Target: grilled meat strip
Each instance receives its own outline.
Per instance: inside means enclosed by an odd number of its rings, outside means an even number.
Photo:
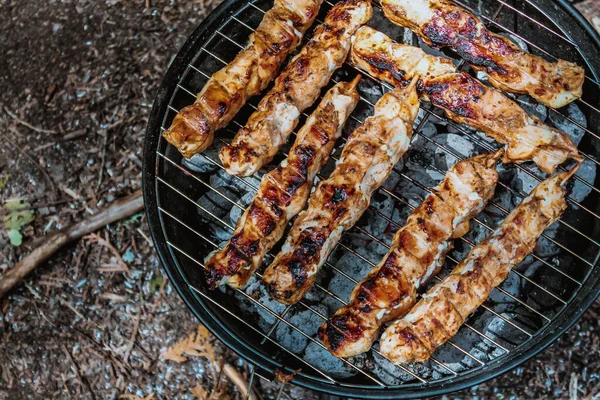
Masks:
[[[477,70],[484,71],[494,86],[507,92],[527,94],[549,107],[560,108],[581,97],[585,71],[578,65],[560,59],[554,63],[524,51],[508,39],[490,32],[480,20],[471,13],[447,0],[382,0],[381,5],[385,14],[393,23],[409,28],[421,37],[428,44],[440,47],[450,47]]]
[[[301,113],[315,102],[321,90],[329,81],[333,72],[341,66],[346,58],[350,48],[352,36],[358,28],[369,20],[372,14],[371,0],[345,0],[335,5],[326,16],[324,23],[317,28],[313,37],[289,63],[276,80],[274,86],[259,104],[257,110],[252,114],[244,127],[240,129],[230,145],[222,148],[219,157],[228,173],[234,175],[250,176],[271,160],[285,142],[296,126]]]
[[[215,131],[227,125],[249,98],[260,93],[275,78],[287,56],[298,46],[305,32],[313,23],[317,16],[322,0],[275,0],[273,8],[266,12],[261,23],[249,39],[249,44],[227,65],[213,74],[197,97],[195,103],[182,109],[173,120],[171,127],[163,133],[164,137],[187,158],[203,151],[212,144]]]
[[[503,161],[519,163],[531,160],[535,162],[542,171],[551,173],[568,158],[583,161],[577,149],[569,137],[560,131],[545,124],[535,116],[530,116],[516,103],[495,89],[487,87],[466,73],[458,73],[450,60],[429,55],[417,47],[397,43],[382,33],[369,27],[363,27],[356,33],[349,59],[351,63],[373,76],[397,86],[403,86],[417,73],[421,78],[418,87],[420,97],[443,109],[449,118],[459,123],[464,123],[482,131],[490,137],[507,146]]]
[[[317,273],[339,240],[343,232],[352,227],[368,207],[371,195],[388,177],[392,169],[409,147],[413,124],[419,108],[419,103],[415,88],[416,81],[405,89],[398,88],[384,95],[375,106],[374,115],[368,118],[350,135],[335,169],[327,180],[320,182],[310,200],[308,207],[296,220],[281,251],[263,275],[263,281],[272,298],[282,303],[293,304],[300,300],[314,283]]]
[[[295,142],[287,158],[276,168],[263,177],[254,200],[239,220],[233,235],[223,249],[213,253],[206,264],[207,278],[209,285],[213,288],[225,282],[233,287],[240,288],[244,286],[253,272],[261,265],[264,256],[281,237],[288,222],[303,209],[307,201],[316,175],[327,160],[337,139],[340,135],[345,122],[352,112],[360,99],[356,87],[360,78],[360,76],[350,83],[341,82],[328,91],[319,105],[299,131]]]
[[[437,273],[454,238],[461,236],[468,232],[470,219],[481,211],[493,195],[498,178],[495,166],[503,150],[493,154],[486,154],[460,161],[449,170],[444,179],[408,218],[405,225],[395,235],[389,251],[379,264],[357,285],[351,294],[349,303],[336,311],[330,319],[319,328],[319,336],[331,353],[338,357],[349,357],[369,350],[383,324],[402,316],[415,304],[417,291],[429,278]]]
[[[504,281],[512,268],[520,263],[535,247],[537,240],[544,230],[561,216],[566,207],[565,195],[566,191],[561,187],[576,170],[560,173],[542,182],[512,211],[498,228],[487,238],[475,247],[471,251],[449,276],[429,290],[409,313],[389,326],[383,334],[380,343],[380,352],[394,363],[398,364],[415,361],[420,362],[427,360],[438,347],[455,335],[467,317],[487,299],[493,289]]]

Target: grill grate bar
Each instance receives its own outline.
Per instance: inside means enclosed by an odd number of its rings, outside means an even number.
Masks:
[[[256,305],[264,309],[275,317],[275,321],[269,328],[266,334],[259,328],[254,327],[230,310],[220,304],[202,291],[203,290],[195,287],[188,283],[188,286],[204,298],[210,301],[243,323],[262,336],[261,345],[267,341],[271,342],[302,363],[307,365],[333,384],[353,387],[355,385],[347,383],[340,383],[335,379],[303,359],[303,358],[288,350],[271,337],[278,325],[282,322],[298,332],[312,342],[316,343],[322,348],[326,348],[323,344],[286,320],[292,307],[288,305],[281,313],[276,313],[244,292],[236,289],[239,292],[246,298],[248,298]],[[431,120],[432,115],[438,120],[443,121],[455,128],[478,146],[489,151],[495,151],[492,145],[484,141],[475,134],[437,114],[431,106],[423,105],[420,107],[426,114],[422,119],[415,130],[415,137],[420,136],[430,143],[441,149],[446,153],[459,160],[465,159],[456,152],[426,135],[421,129],[426,122]],[[551,29],[521,12],[505,2],[505,0],[497,0],[499,5],[493,14],[492,18],[481,16],[488,23],[497,26],[503,30],[520,38],[550,57],[555,58],[553,55],[526,40],[495,21],[501,11],[505,6],[509,9],[549,31],[556,36],[575,46],[586,62],[590,66],[588,61],[578,47],[571,40],[564,37],[557,32]],[[469,347],[468,351],[450,340],[447,344],[474,361],[482,367],[488,362],[510,352],[510,350],[500,344],[483,332],[465,322],[465,327],[476,334],[483,340],[493,344],[498,349],[502,350],[504,354],[498,355],[493,355],[493,353],[488,353],[485,358],[485,363],[469,352],[476,347]],[[189,73],[197,72],[209,80],[209,75],[193,65],[203,51],[221,63],[225,62],[206,48],[209,47],[214,48],[213,39],[218,35],[239,47],[244,48],[240,44],[230,37],[223,33],[220,29],[216,29],[206,42],[206,46],[201,48],[194,60],[189,64],[184,72],[184,78]],[[497,304],[489,305],[483,304],[481,308],[485,310],[527,336],[523,342],[527,341],[533,337],[537,331],[544,329],[548,324],[544,322],[539,328],[534,328],[537,324],[532,325],[525,323],[522,327],[518,325],[522,324],[521,319],[516,319],[515,322],[492,309]],[[222,198],[243,211],[245,208],[236,200],[230,198],[218,189],[213,187],[199,176],[190,172],[177,162],[171,160],[163,153],[156,151],[157,156],[161,158],[182,172],[191,177],[219,195]],[[233,231],[235,227],[225,221],[228,217],[219,218],[213,213],[203,207],[198,203],[175,187],[180,185],[169,183],[156,172],[155,180],[162,183],[199,208],[206,215],[214,219],[229,230]],[[515,305],[520,305],[549,322],[553,321],[542,313],[500,287],[499,291],[513,300]],[[166,210],[158,205],[159,212],[169,216],[169,218],[195,233],[205,241],[214,247],[219,249],[219,246],[171,214]],[[566,306],[567,302],[555,294],[550,290],[535,282],[518,271],[512,271],[523,280],[532,284]],[[241,9],[229,18],[253,32],[254,29],[238,18],[241,12],[249,7],[253,7],[263,13],[266,12],[256,5],[254,1],[246,3],[246,6]],[[580,287],[584,284],[549,262],[532,253],[533,257],[557,272],[574,282]],[[363,370],[348,360],[341,360],[351,368],[356,370],[383,388],[388,388],[386,384],[379,381],[377,377],[370,375],[372,373]],[[423,185],[418,181],[412,178],[401,170],[396,166],[393,170],[404,180],[427,192],[432,191],[428,187]],[[550,108],[550,112],[556,113],[566,120],[578,127],[591,136],[596,139],[600,139],[600,135],[593,132],[567,116],[556,110]],[[404,205],[408,205],[411,210],[415,208],[408,199],[381,186],[380,191],[389,195],[394,200]],[[559,243],[554,239],[544,234],[544,237],[568,253],[592,267],[596,264],[588,261],[583,258],[583,257]],[[357,225],[354,230],[364,235],[389,250],[389,246],[382,240],[378,238],[374,234],[362,227]],[[600,247],[600,243],[561,219],[560,224],[585,238],[596,246]],[[350,247],[340,241],[339,246],[347,252],[349,252],[361,260],[368,263],[373,268],[375,264]],[[433,357],[430,362],[433,363],[426,367],[431,370],[433,366],[437,365],[455,376],[459,375],[450,366]],[[178,90],[188,96],[196,98],[196,94],[185,87],[183,78],[177,85],[171,101],[174,99]],[[390,223],[398,227],[403,226],[386,215],[373,205],[368,209],[373,212]],[[165,233],[165,238],[169,247],[180,253],[201,266],[204,267],[202,263],[183,251],[174,244],[170,242]],[[315,288],[341,303],[346,304],[344,300],[334,293],[326,288],[317,284]],[[355,284],[358,282],[349,275],[327,261],[325,265]],[[569,203],[600,219],[600,216],[591,210],[583,206],[575,199],[570,196]],[[404,366],[397,366],[407,373],[424,384],[430,383],[429,377],[426,379],[421,377]],[[514,189],[503,182],[498,182],[501,186],[514,195],[523,199],[524,195],[518,189]],[[538,181],[543,180],[537,175],[538,173],[522,166],[518,164],[516,167]],[[444,174],[446,171],[435,166],[413,161],[410,158],[407,162],[433,169],[439,173]],[[233,178],[256,191],[258,187],[248,180],[238,176],[234,176]],[[298,303],[324,320],[328,319],[302,300]],[[220,162],[204,154],[199,155],[204,159],[222,170],[224,169]],[[255,375],[264,380],[270,380],[255,372],[254,368],[251,368],[249,381],[250,390],[254,381]],[[579,176],[574,178],[591,189],[600,194],[600,190]],[[596,165],[600,165],[600,161],[596,160],[594,156],[581,152],[581,155]],[[496,202],[490,201],[490,205],[492,205],[504,214],[508,214],[509,211]],[[393,89],[390,85],[373,78],[367,75],[363,75],[372,81],[379,84],[388,89]],[[277,394],[278,399],[282,397],[292,398],[283,391],[285,384],[282,384]],[[599,109],[580,98],[581,104],[585,105],[591,110],[600,113]],[[487,230],[494,230],[488,224],[475,218],[475,221]],[[507,340],[511,346],[520,346],[522,343],[513,343],[513,339],[509,340],[500,336],[503,340]],[[476,244],[467,238],[462,238],[463,242],[471,246]],[[361,96],[361,101],[371,106],[374,106],[370,101]],[[169,103],[168,109],[176,113],[179,111]],[[539,10],[530,0],[524,0],[540,11],[547,17],[543,10]],[[455,263],[459,263],[454,257],[448,256],[449,261]],[[352,115],[351,118],[358,123],[364,122]],[[240,128],[244,126],[235,120],[231,121]],[[600,86],[598,82],[587,76],[585,78]],[[375,347],[371,350],[378,355],[383,356]],[[228,144],[222,137],[217,137],[221,143]],[[512,311],[503,312],[503,314],[514,315]],[[448,375],[443,374],[440,380],[447,379]],[[325,0],[325,4],[334,5],[331,1]],[[475,368],[469,363],[463,366],[469,365],[466,369]],[[247,103],[251,108],[257,109],[252,103]],[[585,276],[584,282],[592,271],[590,270]],[[496,337],[498,333],[491,331],[492,336]],[[460,60],[459,67],[464,64],[464,60]],[[438,276],[434,276],[438,282],[442,279]],[[513,99],[518,102],[523,103],[523,101],[518,99]],[[167,121],[168,113],[164,117],[164,121]],[[308,41],[308,35],[302,39]],[[303,116],[308,116],[306,112],[302,112]],[[160,147],[162,138],[160,138],[158,146]],[[249,398],[250,391],[249,389],[246,398]],[[254,178],[261,178],[257,173]],[[280,152],[283,156],[287,157],[287,154]],[[563,29],[559,26],[560,30],[567,34]],[[338,83],[334,78],[331,82]],[[319,173],[318,178],[324,179]],[[270,252],[267,256],[274,257]],[[332,160],[338,160],[333,155]],[[534,304],[541,305],[536,300]],[[434,377],[433,382],[439,379]],[[186,282],[188,278],[184,275]],[[352,66],[350,66],[359,72],[357,69]],[[269,166],[263,169],[268,170]],[[259,277],[262,275],[255,273]],[[401,383],[404,384],[411,380]],[[343,137],[344,142],[347,139]],[[462,5],[458,0],[457,3]],[[560,170],[564,170],[563,166]],[[231,131],[231,129],[224,129]]]

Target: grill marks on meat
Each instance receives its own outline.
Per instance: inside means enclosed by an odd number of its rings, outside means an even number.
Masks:
[[[244,127],[240,129],[230,145],[222,148],[219,156],[228,174],[250,176],[271,160],[285,142],[296,126],[301,113],[315,102],[321,90],[329,81],[334,71],[340,67],[346,58],[349,51],[351,38],[358,28],[370,19],[372,12],[371,0],[345,0],[335,5],[330,11],[322,24],[317,28],[313,37],[291,61],[277,78],[273,87],[258,105],[257,110],[252,114]]]
[[[444,260],[446,252],[451,248],[451,239],[462,235],[468,231],[469,220],[483,209],[493,194],[498,178],[495,166],[502,152],[492,154],[485,154],[461,161],[451,168],[442,182],[409,216],[405,225],[395,235],[389,251],[379,264],[356,286],[351,295],[349,303],[336,311],[330,319],[319,328],[319,337],[332,353],[338,357],[349,357],[369,350],[383,324],[404,315],[416,302],[416,294],[419,287],[438,271]]]
[[[458,73],[450,60],[425,54],[420,48],[396,43],[381,32],[365,26],[357,32],[350,55],[350,62],[373,76],[398,86],[406,85],[407,80],[418,74],[421,78],[418,87],[420,97],[445,110],[447,117],[459,123],[464,123],[482,131],[495,140],[507,146],[503,161],[519,163],[533,160],[543,172],[553,173],[557,167],[569,158],[582,161],[576,147],[567,135],[545,124],[535,116],[530,116],[516,103],[495,89],[487,87],[466,73]],[[396,71],[403,71],[401,77]]]
[[[534,248],[539,237],[545,229],[559,218],[566,208],[565,191],[562,186],[578,168],[571,171],[560,173],[542,182],[515,208],[492,234],[472,250],[450,275],[428,291],[411,311],[401,319],[393,323],[385,330],[380,342],[380,352],[396,364],[415,361],[420,362],[427,360],[438,347],[455,335],[466,318],[487,299],[493,289],[504,281],[512,268],[520,263]]]
[[[575,64],[562,60],[551,62],[522,50],[508,39],[490,32],[480,20],[471,13],[447,0],[382,0],[382,8],[386,16],[394,23],[407,27],[415,32],[429,44],[440,47],[450,47],[477,70],[486,72],[491,83],[496,87],[507,92],[528,94],[538,101],[550,107],[559,108],[581,97],[585,70]]]
[[[296,220],[281,251],[263,275],[263,281],[272,298],[282,303],[293,304],[300,300],[314,283],[316,275],[339,240],[343,232],[353,226],[369,205],[371,194],[385,181],[392,169],[408,148],[419,104],[414,84],[404,89],[398,88],[386,94],[377,102],[373,116],[369,118],[350,135],[335,169],[327,180],[320,182],[310,200],[308,207]]]
[[[359,95],[356,88],[360,77],[357,77],[353,82],[341,82],[328,91],[319,105],[300,130],[288,157],[275,169],[264,176],[253,201],[237,223],[233,236],[224,248],[211,254],[206,264],[208,286],[215,287],[224,283],[237,288],[243,287],[251,275],[260,265],[265,255],[281,237],[288,222],[303,209],[307,201],[316,175],[327,160],[337,139],[341,134],[343,126],[359,101]]]
[[[313,23],[323,0],[275,0],[274,6],[266,12],[261,23],[254,33],[250,35],[249,44],[227,65],[213,74],[197,97],[195,103],[182,109],[173,120],[171,126],[162,135],[187,158],[203,151],[212,144],[215,131],[227,125],[249,98],[260,93],[274,79],[287,56],[298,46],[305,32]]]

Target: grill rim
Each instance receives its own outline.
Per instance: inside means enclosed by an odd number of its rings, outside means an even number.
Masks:
[[[275,369],[281,366],[278,362],[259,352],[226,327],[207,306],[202,298],[195,293],[182,270],[174,251],[167,243],[163,219],[158,207],[160,203],[157,176],[160,162],[158,153],[161,133],[162,118],[168,110],[169,102],[183,73],[196,56],[200,47],[218,26],[222,25],[244,3],[238,0],[225,0],[202,21],[188,38],[170,64],[155,98],[147,126],[144,147],[142,175],[144,199],[148,221],[154,245],[164,269],[180,297],[196,317],[217,337],[238,355],[252,364],[259,375],[274,377]],[[411,398],[440,395],[467,388],[481,383],[507,372],[543,351],[576,322],[595,300],[600,290],[600,271],[597,258],[584,284],[580,287],[578,293],[560,313],[553,317],[553,321],[536,333],[522,348],[522,352],[509,354],[492,361],[481,367],[473,368],[457,377],[428,384],[412,383],[403,388],[364,388],[334,385],[298,375],[292,382],[300,386],[330,394],[374,399],[387,398]],[[600,49],[600,36],[577,10],[565,0],[554,0],[586,33],[593,41],[596,48]],[[592,70],[592,74],[596,75],[598,71]]]

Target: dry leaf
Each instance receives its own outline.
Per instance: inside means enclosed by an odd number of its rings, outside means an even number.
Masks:
[[[278,368],[275,372],[275,379],[284,384],[286,384],[292,381],[295,375],[299,373],[302,369],[299,369],[291,373],[286,373],[282,368]]]
[[[153,400],[154,398],[154,393],[152,393],[145,397],[143,397],[143,398],[133,394],[127,394],[121,395],[120,394],[119,399],[134,400]]]
[[[209,396],[210,396],[207,390],[199,383],[196,386],[191,389],[191,392],[193,396],[200,400],[209,400]]]
[[[193,332],[186,338],[177,343],[173,346],[168,348],[162,356],[162,360],[171,360],[180,363],[184,362],[188,359],[184,355],[200,357],[206,357],[212,364],[217,362],[217,357],[216,350],[210,342],[212,336],[208,330],[203,326],[199,325],[196,332]]]

